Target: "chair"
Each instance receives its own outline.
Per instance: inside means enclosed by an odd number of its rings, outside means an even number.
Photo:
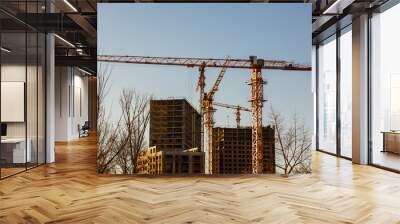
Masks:
[[[84,125],[83,126],[79,128],[79,138],[83,137],[87,137],[89,134],[90,125],[89,121],[85,121]]]

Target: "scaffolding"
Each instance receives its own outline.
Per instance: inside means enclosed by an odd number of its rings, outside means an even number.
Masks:
[[[201,118],[199,113],[184,99],[168,99],[164,100],[150,100],[150,129],[149,138],[150,136],[149,144],[152,145],[157,146],[158,150],[165,151],[182,151],[191,148],[200,148],[201,144]]]
[[[249,174],[253,173],[252,154],[252,127],[232,128],[223,128],[219,127],[214,129],[213,133],[214,135],[214,150],[213,165],[215,168],[213,173],[228,174]],[[275,137],[274,139],[275,132],[273,128],[269,126],[262,128],[263,134],[263,167],[260,173],[275,173]]]
[[[139,155],[138,164],[138,174],[148,174],[152,175],[161,174],[202,174],[204,173],[204,152],[200,152],[197,148],[188,149],[180,152],[176,151],[158,151],[156,147],[154,146],[143,150]]]
[[[141,151],[138,158],[137,172],[140,174],[151,174],[153,175],[162,173],[162,152],[157,150],[155,146],[151,147],[149,147]]]

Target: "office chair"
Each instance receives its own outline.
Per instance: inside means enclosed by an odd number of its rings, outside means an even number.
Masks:
[[[80,128],[79,133],[79,138],[82,137],[87,137],[89,135],[89,131],[90,127],[89,121],[85,121],[84,125]]]

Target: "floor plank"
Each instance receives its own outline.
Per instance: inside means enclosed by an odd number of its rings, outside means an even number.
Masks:
[[[94,138],[87,138],[67,144],[57,144],[56,163],[40,167],[0,181],[0,223],[400,223],[400,175],[368,166],[353,165],[350,161],[316,152],[313,155],[313,173],[309,175],[300,175],[287,178],[276,175],[262,175],[258,176],[244,175],[220,177],[164,177],[158,178],[100,175],[96,175],[96,143]]]

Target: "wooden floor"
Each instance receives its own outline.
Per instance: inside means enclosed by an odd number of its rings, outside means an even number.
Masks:
[[[398,154],[393,153],[389,152],[383,152],[376,150],[373,155],[373,163],[378,165],[386,167],[397,170],[400,170],[400,155]]]
[[[2,178],[5,177],[21,172],[22,172],[26,170],[25,166],[24,168],[1,168],[1,176]]]
[[[400,223],[400,175],[372,167],[353,165],[348,161],[320,153],[315,153],[313,158],[313,174],[286,178],[275,175],[225,177],[172,177],[154,178],[119,176],[100,176],[95,173],[96,145],[94,139],[85,138],[85,140],[57,146],[57,163],[43,166],[0,181],[0,223],[165,223],[374,223]]]

